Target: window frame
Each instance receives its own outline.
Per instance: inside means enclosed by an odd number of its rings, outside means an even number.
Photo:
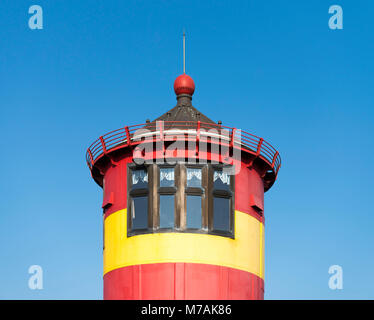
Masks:
[[[150,192],[151,188],[151,183],[149,183],[153,180],[152,175],[153,177],[152,170],[151,171],[152,166],[148,165],[143,165],[139,166],[134,163],[130,163],[127,167],[127,235],[128,237],[140,234],[145,234],[153,232],[153,215],[151,214],[153,210],[152,206],[153,202],[152,192]],[[132,229],[132,202],[133,198],[139,197],[143,197],[147,195],[147,228],[139,229]],[[136,189],[132,190],[132,172],[135,170],[139,170],[142,169],[146,169],[148,176],[148,188]]]
[[[184,180],[182,181],[184,190],[181,194],[184,200],[183,214],[182,214],[184,222],[183,227],[183,231],[190,233],[208,233],[209,230],[208,225],[207,199],[208,177],[208,170],[209,164],[183,164]],[[187,196],[201,196],[201,228],[187,228]],[[196,169],[201,169],[202,175],[201,183],[201,187],[187,187],[187,168]]]
[[[235,175],[230,175],[230,191],[215,190],[213,178],[215,170],[223,170],[224,167],[233,167],[222,164],[214,164],[210,163],[198,164],[190,164],[183,162],[178,162],[175,164],[146,164],[139,166],[134,163],[127,164],[127,236],[129,237],[141,234],[175,232],[209,234],[227,237],[234,239],[235,235]],[[228,198],[230,202],[229,206],[230,210],[230,231],[213,230],[214,209],[213,206],[214,197]],[[148,223],[147,228],[132,230],[132,209],[131,202],[134,197],[144,196],[148,195]],[[160,195],[174,195],[174,228],[160,228]],[[202,223],[200,229],[194,228],[187,228],[187,195],[194,196],[201,196],[201,213]],[[144,168],[148,171],[148,188],[146,193],[144,189],[138,189],[132,190],[132,171]],[[187,187],[187,168],[198,168],[202,170],[202,175],[201,188],[193,187]],[[162,168],[174,168],[174,187],[160,187],[160,172]]]
[[[153,221],[155,222],[153,226],[154,231],[161,232],[173,232],[174,230],[178,230],[180,218],[180,210],[178,210],[178,204],[177,195],[179,188],[178,189],[179,183],[179,170],[178,165],[164,164],[153,164],[155,174],[153,178],[153,186],[156,190],[155,205],[155,209],[153,213]],[[174,225],[172,228],[168,227],[160,227],[160,197],[163,195],[174,195]],[[160,173],[162,168],[174,168],[174,187],[160,187]]]
[[[211,164],[209,167],[208,179],[209,183],[208,187],[210,191],[209,204],[208,209],[209,233],[211,234],[224,236],[232,238],[235,238],[235,175],[230,175],[230,186],[229,190],[218,190],[214,189],[214,171],[223,170],[224,168],[228,168],[233,167],[228,165],[220,164]],[[229,221],[230,225],[229,227],[229,231],[218,230],[214,229],[214,197],[220,198],[229,199],[229,210],[230,208],[229,217]]]

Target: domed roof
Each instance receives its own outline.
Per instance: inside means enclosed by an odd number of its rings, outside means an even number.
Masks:
[[[210,123],[215,124],[215,122],[207,117],[194,107],[193,107],[191,103],[193,92],[194,94],[195,86],[193,79],[189,76],[184,73],[176,78],[174,85],[174,90],[177,96],[177,105],[150,123],[153,124],[157,121],[166,121],[165,127],[169,128],[173,127],[177,127],[186,128],[186,125],[191,125],[193,126],[191,122],[195,122],[200,121],[206,123]]]

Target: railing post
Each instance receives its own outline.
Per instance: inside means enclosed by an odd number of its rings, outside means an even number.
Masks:
[[[281,164],[279,164],[278,169],[277,167],[276,174],[275,173],[276,177],[281,166]]]
[[[262,144],[264,140],[262,139],[264,138],[260,138],[257,148],[256,155],[256,157],[260,155],[261,149]]]
[[[235,138],[236,128],[232,128],[231,136],[230,141],[230,148],[233,148],[234,146],[234,142]]]
[[[103,153],[106,154],[107,152],[105,142],[102,136],[100,136],[100,139],[103,150]]]
[[[225,158],[232,157],[234,153],[234,145],[236,130],[236,128],[232,128],[231,131],[230,139],[229,143],[229,147],[227,152]]]
[[[272,168],[274,168],[275,161],[277,157],[279,154],[279,152],[277,151],[274,156],[272,161],[272,165],[271,163]]]
[[[159,130],[159,137],[161,145],[162,151],[162,156],[166,155],[165,154],[165,150],[164,137],[164,121],[157,121],[156,124],[156,131],[158,126]]]
[[[195,149],[196,157],[199,153],[199,148],[200,132],[201,123],[199,120],[197,123],[197,127],[196,142],[196,151]]]
[[[91,163],[91,167],[92,166],[94,159],[93,161],[93,156],[91,151],[88,147],[87,152],[89,155]]]
[[[131,144],[131,138],[128,126],[125,126],[126,137],[127,141],[127,145],[130,146]]]
[[[107,152],[107,151],[104,139],[103,140],[103,136],[100,136],[100,139],[103,150],[104,155],[108,156],[110,160],[112,165],[115,166],[117,165],[117,161],[116,163],[112,158]]]

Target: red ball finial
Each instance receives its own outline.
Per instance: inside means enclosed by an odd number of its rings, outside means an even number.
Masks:
[[[175,81],[174,84],[174,90],[176,94],[177,95],[184,94],[193,95],[195,89],[195,85],[193,79],[189,76],[185,74],[181,74],[183,75],[178,76]]]

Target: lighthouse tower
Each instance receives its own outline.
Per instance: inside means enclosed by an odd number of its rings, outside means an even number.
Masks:
[[[241,130],[223,125],[213,121],[192,106],[192,97],[196,86],[190,76],[183,74],[175,79],[174,88],[177,100],[176,106],[155,120],[141,124],[123,127],[101,136],[88,149],[86,158],[93,180],[103,188],[104,259],[104,299],[264,299],[264,193],[274,184],[281,163],[279,153],[263,139]]]

